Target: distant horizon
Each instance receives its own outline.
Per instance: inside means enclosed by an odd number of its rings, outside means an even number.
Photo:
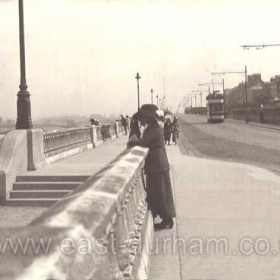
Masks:
[[[30,0],[24,2],[26,61],[26,74],[28,89],[31,95],[31,111],[33,120],[54,115],[77,114],[81,113],[89,115],[93,112],[100,114],[131,115],[138,110],[137,95],[136,72],[140,73],[140,104],[151,103],[151,88],[155,104],[157,94],[161,99],[165,94],[167,107],[177,108],[184,95],[196,90],[208,89],[197,84],[225,79],[225,88],[234,88],[245,78],[242,74],[219,76],[212,76],[210,72],[223,71],[242,71],[247,64],[248,74],[261,73],[263,81],[267,81],[272,77],[279,74],[280,57],[278,47],[269,47],[259,50],[245,50],[240,46],[264,43],[279,43],[280,22],[279,18],[280,2],[276,0],[232,0],[136,0],[132,1],[120,0],[116,1],[112,0],[85,1],[79,0]],[[5,27],[0,30],[1,49],[0,54],[0,84],[1,92],[0,115],[5,118],[14,118],[16,114],[16,103],[20,77],[19,71],[18,6],[16,0],[0,1],[1,16],[0,25]]]

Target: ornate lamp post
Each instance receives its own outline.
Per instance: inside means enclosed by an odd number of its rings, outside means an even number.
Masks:
[[[17,105],[17,114],[16,129],[32,129],[31,110],[30,95],[28,91],[27,90],[28,87],[26,82],[25,59],[25,53],[24,30],[24,19],[23,4],[23,0],[19,0],[19,31],[20,53],[20,71],[21,75],[19,89],[20,87],[20,91],[18,92]]]
[[[137,73],[137,74],[135,78],[137,79],[137,86],[138,100],[138,111],[140,108],[140,102],[139,87],[139,79],[141,78],[138,72]]]
[[[151,89],[151,104],[153,104],[153,89]]]

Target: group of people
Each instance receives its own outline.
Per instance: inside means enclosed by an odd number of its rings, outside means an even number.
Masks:
[[[172,123],[170,118],[167,118],[164,123],[164,140],[165,144],[166,144],[170,145],[171,137],[172,135],[172,140],[175,144],[176,146],[179,136],[180,127],[179,129],[178,119],[175,116],[173,121]]]
[[[170,169],[164,142],[164,135],[161,123],[163,116],[162,111],[158,110],[157,106],[150,104],[146,104],[141,107],[139,111],[132,116],[130,127],[130,133],[128,142],[127,144],[129,148],[137,145],[149,148],[149,152],[145,161],[144,170],[146,177],[146,181],[147,199],[148,207],[151,211],[155,221],[156,216],[160,216],[162,222],[153,224],[156,229],[167,229],[173,227],[173,219],[175,216],[175,211],[169,169]],[[142,129],[138,126],[140,122]]]

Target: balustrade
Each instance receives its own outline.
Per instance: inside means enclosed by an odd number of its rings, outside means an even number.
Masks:
[[[19,240],[25,244],[30,237],[36,242],[42,240],[51,240],[51,245],[47,251],[39,252],[29,251],[22,259],[22,252],[0,256],[1,265],[0,278],[28,280],[47,279],[77,279],[116,280],[147,279],[146,275],[143,279],[143,271],[147,274],[147,264],[143,270],[142,258],[144,253],[149,255],[152,242],[147,245],[146,237],[152,240],[152,227],[150,227],[151,216],[146,203],[146,193],[143,185],[142,172],[145,158],[148,152],[146,148],[135,147],[131,150],[123,152],[118,158],[98,174],[77,187],[73,192],[51,207],[40,217],[24,228],[6,229],[1,241],[7,236],[13,240]]]
[[[92,143],[91,134],[91,127],[85,127],[83,128],[76,128],[64,130],[54,131],[52,131],[44,133],[44,151],[45,155],[47,158],[63,152],[68,151],[76,147]]]

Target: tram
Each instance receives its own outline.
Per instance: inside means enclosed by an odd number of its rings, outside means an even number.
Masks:
[[[224,109],[224,98],[222,94],[218,91],[213,91],[212,95],[211,93],[206,97],[207,103],[207,107],[208,123],[219,122],[224,122],[224,118],[225,114]]]

